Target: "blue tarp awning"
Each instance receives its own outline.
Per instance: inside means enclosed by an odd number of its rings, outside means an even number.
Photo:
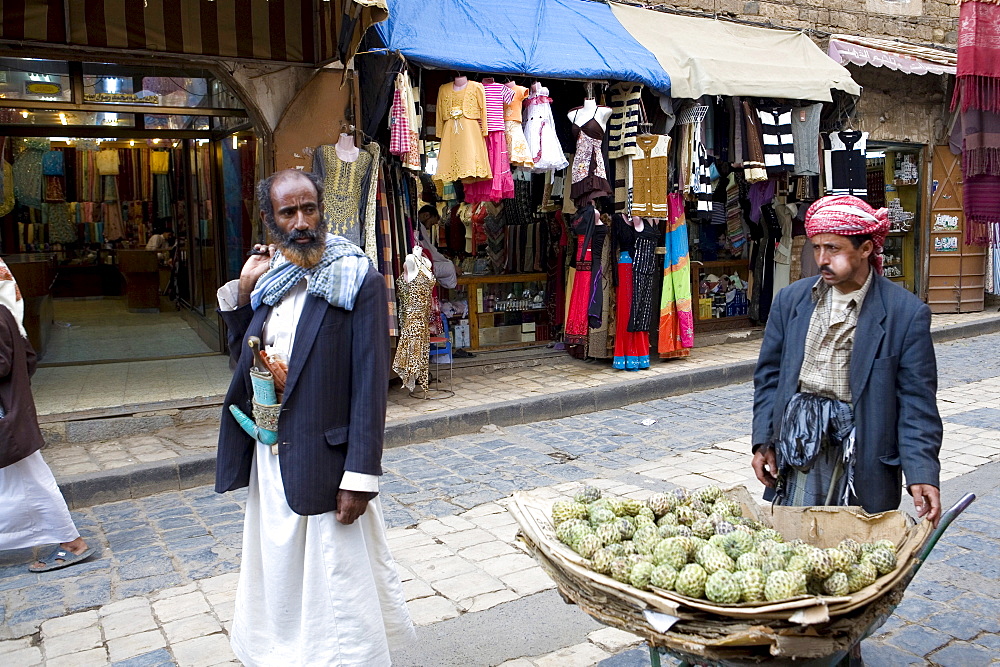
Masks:
[[[388,0],[389,18],[375,26],[387,49],[402,53],[407,59],[426,66],[464,71],[579,80],[618,80],[642,83],[661,94],[670,94],[670,78],[654,56],[623,28],[606,3],[592,0]]]

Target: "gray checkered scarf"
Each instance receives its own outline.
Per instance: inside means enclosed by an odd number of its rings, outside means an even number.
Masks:
[[[303,277],[310,276],[306,292],[323,299],[333,306],[352,310],[358,293],[372,263],[362,249],[341,236],[327,234],[325,251],[320,261],[314,266],[307,269],[290,262],[279,250],[272,259],[270,269],[260,278],[251,294],[251,304],[254,311],[262,304],[272,306],[279,302]]]

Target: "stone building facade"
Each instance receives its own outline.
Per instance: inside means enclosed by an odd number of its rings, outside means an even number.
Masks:
[[[778,28],[805,30],[825,51],[830,34],[842,34],[902,41],[951,51],[955,50],[959,5],[953,0],[789,0],[680,0],[670,3],[646,2],[647,6],[679,11],[716,15],[722,18]],[[916,75],[901,73],[882,67],[849,65],[852,77],[865,89],[856,108],[855,126],[870,133],[870,140],[935,145],[947,142],[948,105],[953,77],[932,74]]]
[[[953,0],[811,0],[681,0],[673,3],[645,2],[648,6],[658,6],[717,15],[724,18],[734,18],[781,27],[815,31],[819,33],[843,33],[874,37],[897,38],[916,43],[954,47],[956,43],[956,30],[959,7]]]

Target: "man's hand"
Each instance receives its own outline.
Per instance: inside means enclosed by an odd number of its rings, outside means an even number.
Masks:
[[[752,464],[756,476],[761,483],[770,488],[774,488],[777,482],[777,466],[775,453],[773,448],[766,445],[759,448],[753,457]]]
[[[249,304],[251,294],[259,278],[268,270],[270,261],[275,249],[274,245],[269,246],[256,243],[253,250],[264,250],[266,254],[253,255],[249,257],[241,271],[238,289],[238,306],[243,306]]]
[[[938,488],[929,484],[915,484],[909,486],[909,491],[913,498],[914,506],[918,517],[930,520],[935,528],[937,527],[941,514],[940,492]]]
[[[364,514],[367,508],[370,494],[366,492],[360,492],[341,489],[337,495],[337,502],[336,519],[341,523],[345,525],[350,525],[359,517]]]

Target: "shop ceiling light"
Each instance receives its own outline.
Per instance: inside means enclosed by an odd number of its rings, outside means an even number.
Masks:
[[[135,143],[135,142],[134,138],[133,140],[129,140],[129,143],[130,147],[134,147]]]
[[[65,113],[63,112],[59,112],[58,116],[62,125],[68,125],[68,121]]]
[[[22,117],[26,119],[29,115],[29,113],[27,110],[23,110],[21,113]]]
[[[237,135],[234,134],[232,137],[232,146],[234,150],[238,150],[238,139]]]
[[[160,139],[152,139],[152,143],[154,144],[158,144],[160,141]]]

